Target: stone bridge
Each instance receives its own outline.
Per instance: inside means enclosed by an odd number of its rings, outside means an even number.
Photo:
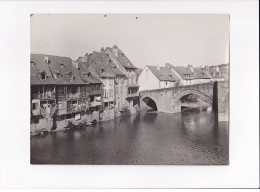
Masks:
[[[167,88],[151,90],[140,91],[140,102],[142,107],[145,103],[153,108],[158,111],[169,113],[176,113],[181,112],[181,108],[183,104],[181,98],[192,94],[196,95],[206,103],[208,107],[218,114],[216,117],[220,121],[228,121],[229,93],[229,84],[226,80],[222,82],[214,82],[184,86]]]

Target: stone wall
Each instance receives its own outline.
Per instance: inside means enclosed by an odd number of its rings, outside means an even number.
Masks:
[[[227,81],[222,81],[217,83],[217,95],[218,109],[217,113],[218,121],[229,121],[229,82]]]
[[[115,110],[113,109],[105,109],[102,114],[102,118],[101,121],[105,121],[110,120],[115,118]]]
[[[142,100],[146,97],[148,97],[155,101],[158,111],[169,113],[176,113],[181,112],[181,104],[179,101],[180,98],[186,95],[191,93],[199,95],[203,97],[209,101],[210,102],[212,102],[213,96],[213,88],[214,84],[212,83],[204,83],[206,84],[201,84],[186,86],[168,88],[145,91],[140,92],[140,100],[142,104]]]

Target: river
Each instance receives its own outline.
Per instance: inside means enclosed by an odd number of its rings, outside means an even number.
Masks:
[[[156,112],[150,112],[142,111],[130,116],[120,117],[113,120],[98,123],[94,126],[88,126],[84,128],[55,132],[40,136],[31,137],[31,164],[80,164],[131,165],[161,165],[224,165],[229,163],[229,137],[228,122],[215,122],[214,114],[210,112],[199,112],[192,110],[176,114],[171,114]]]

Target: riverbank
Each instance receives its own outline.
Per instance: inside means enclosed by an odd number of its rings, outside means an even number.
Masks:
[[[92,125],[94,125],[98,122],[108,121],[123,116],[125,116],[133,114],[140,109],[139,107],[135,106],[136,107],[131,107],[126,111],[121,111],[121,112],[115,109],[109,109],[105,110],[101,113],[97,111],[94,111],[90,114],[82,112],[81,113],[73,114],[69,114],[55,117],[55,123],[52,121],[54,121],[54,117],[48,118],[44,118],[40,116],[32,118],[31,117],[30,132],[31,136],[42,135],[53,132],[61,131],[65,130],[76,129]],[[55,124],[56,129],[53,129],[53,128]]]

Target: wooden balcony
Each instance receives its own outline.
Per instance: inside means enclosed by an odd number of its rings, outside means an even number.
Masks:
[[[87,105],[86,104],[78,105],[72,105],[74,104],[70,105],[67,109],[67,113],[71,113],[84,111],[87,110]]]
[[[101,90],[88,90],[88,94],[91,95],[102,95],[103,93],[103,91]]]
[[[51,100],[55,99],[55,93],[53,92],[47,92],[49,93],[44,93],[32,94],[32,99],[41,99],[44,100],[42,99],[46,100],[51,99]]]
[[[62,100],[75,99],[81,99],[88,98],[89,95],[87,93],[83,92],[81,93],[74,93],[62,94],[58,95],[58,100]]]
[[[128,93],[127,96],[128,98],[133,97],[139,97],[139,93],[138,92],[136,93]]]
[[[101,101],[97,102],[99,101],[94,101],[89,103],[91,104],[88,106],[92,107],[101,106]]]

